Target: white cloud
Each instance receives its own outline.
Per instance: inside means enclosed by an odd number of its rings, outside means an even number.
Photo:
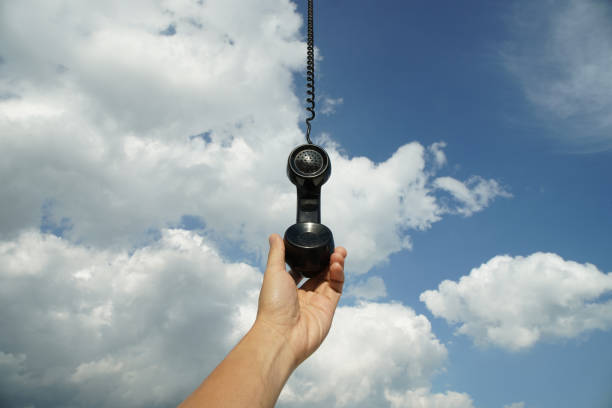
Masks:
[[[372,300],[387,297],[386,287],[383,278],[376,276],[371,276],[365,280],[361,280],[355,283],[349,284],[345,292],[345,297],[354,297],[359,299]]]
[[[426,149],[421,144],[414,142],[401,146],[386,162],[376,163],[365,157],[349,158],[340,154],[333,146],[328,147],[333,167],[332,176],[323,189],[323,220],[334,220],[333,230],[338,242],[351,250],[349,272],[364,273],[377,264],[388,261],[388,255],[412,247],[407,231],[428,229],[445,214],[451,212],[469,215],[486,207],[496,196],[508,196],[496,181],[473,178],[464,183],[451,177],[433,180],[435,164],[429,167]],[[465,197],[448,187],[444,189],[452,191],[452,200],[445,202],[436,195],[434,191],[448,185],[463,192]]]
[[[24,227],[38,226],[42,203],[52,199],[57,217],[73,219],[73,229],[66,234],[73,239],[98,244],[139,242],[146,231],[176,223],[184,213],[203,215],[214,228],[215,220],[235,237],[244,235],[240,227],[246,220],[261,219],[267,233],[275,223],[268,215],[245,203],[255,200],[266,204],[275,199],[274,220],[290,219],[289,183],[283,178],[284,156],[301,138],[297,125],[300,109],[291,88],[292,74],[303,62],[302,44],[299,40],[300,19],[293,4],[280,0],[260,2],[210,1],[200,7],[194,2],[169,2],[164,5],[146,2],[107,2],[96,5],[62,1],[33,6],[24,1],[3,6],[0,43],[3,60],[0,83],[19,98],[0,101],[0,145],[6,160],[0,175],[6,182],[1,200],[2,236],[12,236]],[[176,23],[177,34],[167,38],[157,33],[170,22]],[[210,142],[187,137],[205,132],[210,133]],[[57,64],[67,68],[57,73]]]
[[[344,103],[344,99],[340,97],[341,98],[331,98],[327,97],[323,99],[323,100],[321,108],[321,113],[325,115],[330,115],[336,112],[336,108]]]
[[[453,208],[449,208],[448,211],[455,211],[466,216],[470,216],[474,213],[482,210],[488,206],[492,200],[499,196],[506,197],[511,197],[511,194],[501,187],[497,181],[493,180],[486,180],[477,176],[469,178],[465,183],[450,177],[440,177],[434,180],[434,184],[437,188],[448,192],[460,204]]]
[[[610,148],[612,139],[612,72],[609,68],[612,64],[612,26],[609,21],[612,10],[609,3],[595,0],[557,0],[550,2],[521,2],[510,24],[516,39],[504,50],[504,60],[508,69],[520,82],[528,99],[544,114],[550,116],[555,122],[556,134],[565,134],[570,141],[583,144],[589,149]],[[559,126],[559,120],[564,126]]]
[[[134,406],[167,406],[178,403],[208,374],[243,333],[244,310],[255,308],[261,276],[258,270],[245,264],[225,262],[203,238],[193,233],[180,230],[165,230],[160,241],[133,253],[100,251],[74,245],[52,235],[42,235],[36,232],[24,233],[15,241],[0,243],[0,320],[4,329],[0,341],[0,387],[3,391],[3,400],[50,407],[69,405],[99,407]]]
[[[464,393],[451,392],[431,394],[429,390],[425,388],[418,388],[420,389],[406,391],[405,393],[394,393],[386,392],[386,398],[391,404],[391,408],[474,408],[471,397]]]
[[[439,285],[438,290],[430,290],[421,294],[420,298],[435,316],[444,318],[450,323],[460,324],[457,333],[471,336],[478,345],[490,344],[511,350],[530,348],[538,341],[571,338],[592,330],[606,330],[612,328],[612,300],[599,299],[612,293],[612,273],[604,274],[593,265],[566,261],[556,254],[546,253],[536,253],[526,257],[496,256],[481,266],[472,270],[468,276],[464,276],[457,282],[446,280]]]
[[[80,364],[70,378],[71,381],[78,383],[82,383],[88,381],[97,377],[109,374],[121,375],[123,368],[123,364],[121,361],[117,361],[113,358],[106,357],[100,360],[92,362]]]
[[[439,168],[443,167],[447,163],[447,159],[443,149],[447,146],[446,142],[436,142],[431,145],[428,148],[429,153],[433,156],[435,164]]]
[[[510,405],[505,405],[504,408],[523,408],[525,407],[525,403],[523,402],[515,402],[517,403],[508,404]]]
[[[431,377],[442,369],[447,357],[447,351],[431,331],[431,325],[425,316],[415,314],[412,309],[397,303],[379,303],[363,302],[355,306],[340,307],[336,312],[331,332],[321,348],[296,371],[288,383],[280,398],[279,406],[368,407],[384,405],[386,391],[399,392],[409,389],[428,387]]]
[[[4,329],[0,341],[0,385],[4,399],[14,406],[62,406],[115,407],[168,406],[176,404],[192,391],[246,331],[254,320],[261,274],[252,266],[224,261],[206,239],[192,232],[181,230],[165,230],[159,241],[129,254],[123,251],[98,250],[73,244],[52,235],[33,232],[22,233],[17,240],[0,242],[0,320]],[[428,394],[431,378],[444,369],[448,351],[432,332],[427,318],[400,304],[364,302],[338,308],[330,335],[321,348],[295,372],[283,392],[279,406],[340,407],[371,407],[411,397],[450,402],[467,398],[463,393]]]

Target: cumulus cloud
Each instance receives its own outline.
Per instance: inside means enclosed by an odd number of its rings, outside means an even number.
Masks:
[[[376,164],[366,157],[347,157],[338,152],[334,146],[328,146],[333,166],[333,175],[324,189],[323,216],[334,221],[334,233],[339,237],[338,242],[352,249],[350,270],[358,274],[366,272],[375,265],[387,261],[390,254],[412,247],[408,231],[428,229],[445,214],[454,213],[469,215],[485,208],[496,197],[509,195],[495,180],[486,180],[479,177],[469,179],[465,182],[449,177],[434,179],[436,163],[428,163],[427,149],[417,142],[402,145],[388,160]],[[440,190],[451,190],[450,200],[436,193]]]
[[[282,175],[285,155],[301,138],[297,125],[300,109],[291,88],[293,72],[303,64],[302,45],[298,33],[301,22],[293,4],[280,0],[247,3],[227,1],[150,3],[113,1],[96,5],[65,1],[34,7],[25,1],[3,5],[0,44],[2,86],[19,97],[0,101],[0,145],[6,159],[0,175],[6,182],[1,200],[2,236],[12,236],[24,227],[37,227],[44,202],[53,201],[56,217],[72,219],[73,228],[65,233],[72,239],[100,245],[137,243],[146,231],[162,228],[177,222],[183,214],[203,215],[214,229],[216,219],[233,238],[249,234],[241,227],[247,220],[262,219],[255,231],[279,229],[272,217],[290,219],[289,189]],[[251,201],[265,203],[274,209],[256,215]],[[158,32],[171,21],[177,29],[173,36],[160,36]]]
[[[523,408],[525,407],[525,403],[523,402],[515,402],[517,403],[508,404],[510,405],[505,405],[504,408]]]
[[[560,121],[571,130],[565,133],[569,140],[583,144],[590,148],[609,148],[612,144],[612,73],[609,68],[612,64],[612,27],[610,23],[612,8],[608,2],[592,0],[556,0],[552,2],[521,2],[510,24],[515,38],[504,51],[504,60],[509,71],[519,80],[527,97],[541,112],[556,121]]]
[[[453,208],[449,208],[448,211],[455,211],[466,216],[469,216],[476,212],[480,211],[489,205],[492,200],[499,196],[508,197],[512,197],[496,180],[486,180],[477,176],[469,178],[465,183],[450,177],[440,177],[434,180],[434,185],[439,189],[448,192],[455,200],[458,205]]]
[[[432,333],[430,323],[424,315],[416,315],[412,309],[397,303],[383,303],[363,302],[353,306],[340,307],[336,313],[332,330],[322,347],[295,372],[281,395],[279,406],[299,407],[304,406],[366,407],[379,406],[385,401],[386,392],[399,392],[428,387],[432,376],[442,369],[447,357],[447,350]]]
[[[612,293],[612,273],[604,274],[591,264],[581,264],[566,260],[553,253],[536,253],[526,257],[497,256],[472,271],[457,282],[446,280],[441,283],[437,290],[429,290],[421,294],[420,298],[435,316],[444,318],[450,323],[459,325],[457,333],[470,336],[477,344],[484,345],[490,344],[511,350],[517,350],[529,348],[539,341],[572,338],[592,330],[606,330],[612,328],[612,301],[604,298]]]
[[[95,250],[72,244],[53,235],[34,232],[22,233],[16,241],[0,242],[0,320],[4,329],[0,341],[0,389],[4,406],[88,406],[92,407],[143,406],[168,406],[176,404],[192,391],[245,331],[244,322],[253,318],[261,276],[257,269],[245,264],[225,262],[214,248],[197,234],[182,230],[165,230],[160,241],[131,253]]]
[[[175,229],[164,230],[161,239],[132,253],[86,248],[49,234],[25,231],[14,241],[0,242],[0,319],[3,329],[0,345],[0,389],[4,406],[13,407],[32,405],[52,408],[62,406],[112,407],[174,406],[193,390],[254,322],[261,273],[250,265],[225,261],[207,240],[194,232]],[[445,367],[447,351],[432,332],[427,318],[398,303],[361,302],[356,305],[338,307],[331,333],[321,348],[295,372],[282,394],[279,406],[368,407],[389,403],[394,406],[411,398],[445,402],[449,406],[468,397],[453,392],[429,395],[430,380]]]

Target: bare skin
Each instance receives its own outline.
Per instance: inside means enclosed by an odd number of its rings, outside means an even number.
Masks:
[[[347,253],[343,247],[337,247],[330,258],[330,266],[317,277],[309,280],[299,288],[291,274],[286,271],[283,239],[277,233],[269,237],[270,250],[259,301],[256,321],[246,335],[194,392],[181,404],[178,408],[211,407],[237,408],[248,407],[273,407],[285,383],[295,368],[318,348],[330,330],[333,316],[341,295],[344,281],[344,263]]]

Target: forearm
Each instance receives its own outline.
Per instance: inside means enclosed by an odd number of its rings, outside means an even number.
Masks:
[[[291,351],[286,343],[285,338],[270,330],[260,322],[256,322],[251,329],[240,342],[215,369],[203,383],[179,406],[180,408],[207,407],[239,408],[246,407],[273,407],[285,383],[295,368],[297,363]]]

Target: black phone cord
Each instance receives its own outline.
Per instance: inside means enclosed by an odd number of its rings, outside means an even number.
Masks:
[[[306,83],[307,90],[306,91],[307,97],[306,99],[307,105],[306,109],[311,115],[305,120],[306,124],[306,140],[308,144],[313,144],[310,138],[311,126],[311,122],[315,117],[315,67],[314,44],[314,35],[313,0],[308,0],[308,18],[307,22],[308,26],[307,30],[307,60]]]

